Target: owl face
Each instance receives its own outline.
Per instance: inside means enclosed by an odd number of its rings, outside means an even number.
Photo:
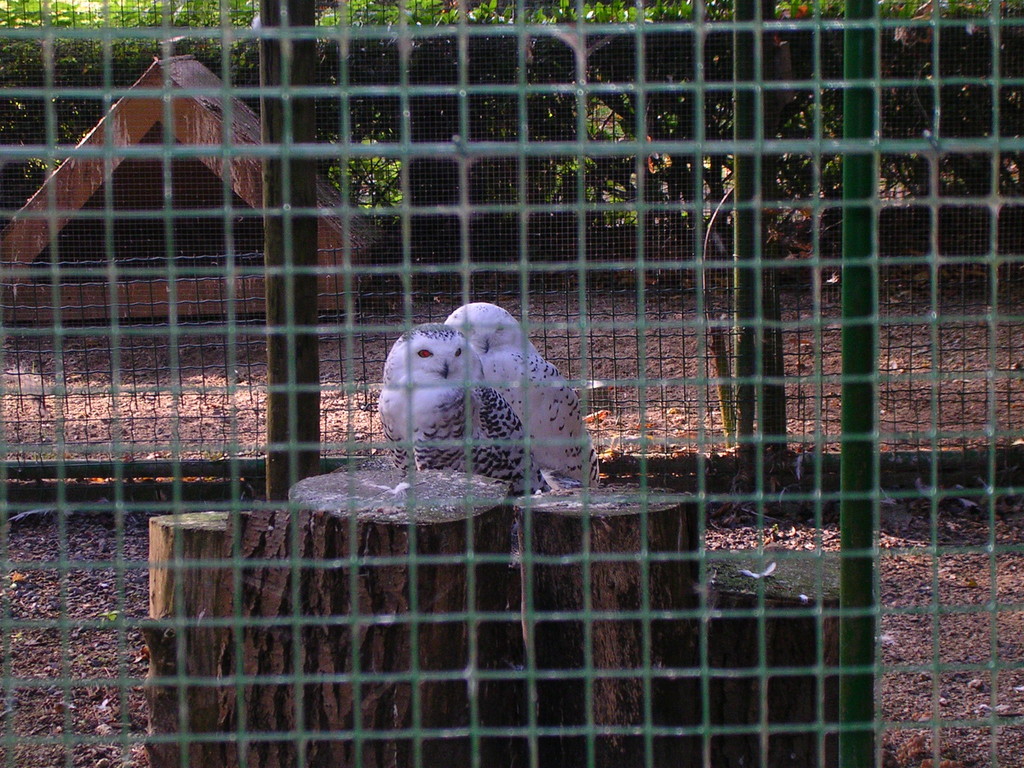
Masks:
[[[482,355],[502,350],[524,351],[525,341],[520,323],[508,312],[497,305],[483,302],[465,304],[453,312],[445,321],[445,325],[461,330],[468,338],[475,351]]]
[[[428,324],[415,327],[401,336],[395,343],[386,360],[384,374],[384,385],[390,387],[401,386],[409,384],[448,384],[457,386],[461,383],[474,379],[479,363],[475,359],[466,337],[456,329],[440,324]]]

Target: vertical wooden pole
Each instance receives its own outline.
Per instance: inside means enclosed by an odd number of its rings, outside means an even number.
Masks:
[[[754,381],[757,361],[756,331],[757,309],[759,215],[758,211],[760,170],[758,160],[752,151],[737,151],[734,161],[736,210],[734,223],[735,233],[734,319],[736,330],[736,427],[741,476],[748,481],[753,480],[756,449],[754,441],[754,423],[757,393]],[[757,93],[753,90],[757,73],[755,35],[748,28],[734,31],[734,140],[747,143],[756,140],[759,122]],[[735,0],[735,18],[738,23],[755,21],[758,5],[754,0]]]
[[[759,418],[760,432],[767,438],[766,451],[776,452],[785,450],[787,429],[785,384],[781,383],[785,375],[783,334],[780,325],[782,319],[779,287],[781,252],[769,236],[770,220],[778,218],[778,212],[763,209],[760,231],[764,262],[761,291],[762,300],[761,315],[765,323],[759,331],[763,346],[761,372],[766,380],[760,385]],[[793,80],[793,75],[788,46],[778,30],[767,28],[761,35],[761,81]],[[795,93],[788,90],[764,91],[761,101],[763,137],[776,138],[783,119],[783,107],[795,99]],[[784,200],[779,188],[779,162],[777,157],[762,155],[761,182],[764,196],[772,200]],[[773,21],[776,15],[776,0],[760,0],[762,23]]]
[[[319,471],[320,412],[318,347],[315,329],[317,321],[317,267],[316,160],[296,156],[295,147],[315,142],[314,99],[289,92],[314,84],[316,52],[314,39],[294,39],[295,31],[315,25],[314,0],[261,0],[260,11],[264,29],[278,33],[261,40],[260,54],[262,142],[276,152],[264,159],[263,172],[267,331],[267,460],[266,487],[267,499],[284,500],[290,485]]]

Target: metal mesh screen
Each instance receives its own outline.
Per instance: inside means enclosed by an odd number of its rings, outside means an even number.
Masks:
[[[251,3],[95,3],[0,0],[0,525],[0,621],[2,637],[0,760],[4,765],[631,765],[1006,768],[1024,764],[1024,508],[1021,491],[1024,186],[1024,14],[1018,3],[882,3],[868,22],[850,22],[838,3],[411,2],[318,4],[313,28],[269,26]],[[583,419],[602,465],[601,479],[643,529],[635,552],[602,549],[605,532],[631,530],[596,511],[582,517],[579,550],[543,550],[545,494],[519,502],[518,551],[495,549],[467,522],[465,551],[431,550],[427,533],[411,533],[408,556],[305,537],[306,516],[263,495],[267,440],[266,282],[262,164],[270,157],[316,161],[316,209],[317,215],[320,401],[319,417],[324,468],[354,472],[390,452],[377,410],[386,356],[400,333],[478,300],[505,307],[580,396]],[[868,153],[874,166],[870,270],[878,353],[867,407],[875,411],[869,529],[873,532],[873,699],[867,752],[840,751],[840,676],[841,597],[839,571],[842,443],[844,364],[844,316],[843,162],[852,153]],[[316,101],[316,143],[261,142],[260,41],[316,41],[316,83],[282,92]],[[496,579],[509,594],[437,610],[423,576],[438,564],[465,568],[467,596]],[[853,84],[871,89],[876,127],[870,139],[844,139],[843,93]],[[694,525],[690,544],[661,552],[653,527],[664,496]],[[365,604],[375,569],[403,567],[402,607]],[[868,83],[844,75],[844,34],[870,30]],[[389,668],[368,645],[330,657],[346,630],[409,658]],[[580,604],[561,604],[553,564],[579,568]],[[602,568],[639,562],[638,591],[630,603]],[[193,541],[188,514],[219,512],[216,545]],[[444,685],[461,690],[456,721],[434,720]],[[544,658],[549,624],[556,639],[579,638],[569,660]],[[429,653],[464,642],[467,658],[446,667]],[[489,667],[481,660],[505,641],[522,649]],[[741,137],[744,97],[752,98],[751,136]],[[504,695],[521,703],[500,717],[489,708]],[[160,554],[146,549],[158,530],[171,537]],[[450,643],[433,632],[449,624],[463,629]],[[744,214],[749,214],[754,252],[745,254]]]

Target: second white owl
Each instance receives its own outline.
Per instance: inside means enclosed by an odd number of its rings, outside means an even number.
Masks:
[[[596,485],[599,477],[598,459],[582,418],[579,397],[553,364],[543,358],[524,333],[520,324],[509,312],[494,304],[476,302],[464,305],[450,314],[445,323],[466,335],[482,366],[484,381],[502,394],[519,417],[531,439],[533,457],[549,483],[556,487],[565,484],[563,479]]]

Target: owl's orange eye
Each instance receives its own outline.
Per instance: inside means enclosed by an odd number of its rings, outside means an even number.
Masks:
[[[462,349],[460,348],[461,349],[457,349],[455,353],[455,357],[459,357],[462,353]]]
[[[432,352],[426,349],[422,349],[417,353],[419,357],[424,358],[428,358],[434,355]]]

